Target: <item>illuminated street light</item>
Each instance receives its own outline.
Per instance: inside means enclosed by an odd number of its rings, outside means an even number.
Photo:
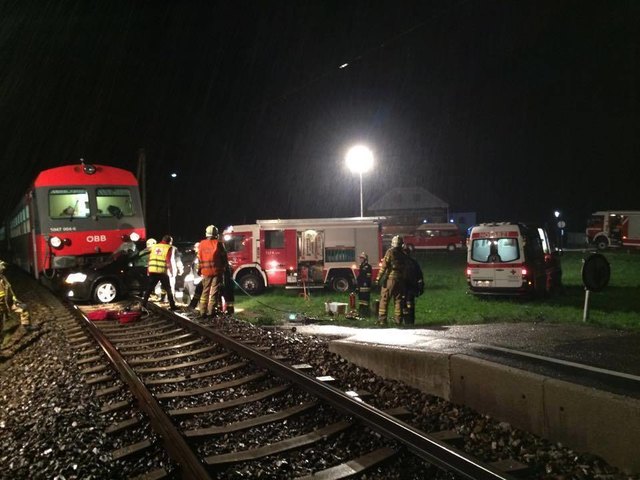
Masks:
[[[363,217],[363,191],[362,174],[372,169],[373,165],[373,154],[368,148],[362,145],[358,145],[351,148],[346,155],[346,162],[349,169],[354,173],[359,174],[360,180],[360,217]]]
[[[168,204],[167,214],[168,228],[169,231],[172,235],[171,228],[172,230],[171,219],[171,213],[173,197],[173,179],[177,178],[177,173],[173,172],[171,173],[170,174],[171,180],[169,181]]]

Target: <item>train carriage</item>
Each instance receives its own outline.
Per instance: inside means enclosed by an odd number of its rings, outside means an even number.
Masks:
[[[44,274],[92,263],[114,252],[126,240],[138,241],[146,235],[137,179],[130,171],[109,166],[80,163],[48,169],[39,173],[4,226],[5,246],[13,263],[30,272],[37,278]]]

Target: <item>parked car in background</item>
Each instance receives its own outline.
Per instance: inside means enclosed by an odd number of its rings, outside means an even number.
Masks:
[[[387,226],[383,227],[382,236],[382,242],[385,250],[390,247],[393,236],[398,235],[403,236],[404,244],[408,246],[411,250],[423,251],[438,250],[455,251],[466,247],[466,237],[456,224],[452,223],[427,223],[416,226]]]

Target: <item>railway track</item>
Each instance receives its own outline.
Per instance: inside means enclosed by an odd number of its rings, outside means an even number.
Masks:
[[[514,461],[491,466],[474,459],[455,446],[461,439],[450,431],[425,433],[414,428],[401,419],[410,412],[403,408],[382,411],[372,406],[367,392],[349,390],[336,379],[288,356],[290,352],[271,342],[261,329],[252,329],[249,333],[224,334],[220,327],[228,320],[198,321],[151,305],[150,315],[140,322],[122,325],[114,321],[92,322],[75,306],[76,322],[65,326],[70,341],[78,353],[86,382],[96,386],[96,394],[104,400],[102,411],[112,425],[106,430],[113,442],[112,458],[123,477],[159,478],[344,478],[368,472],[369,478],[384,478],[407,467],[433,478],[506,479],[523,466]]]

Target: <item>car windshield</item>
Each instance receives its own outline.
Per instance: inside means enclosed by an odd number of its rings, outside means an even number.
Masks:
[[[131,258],[137,254],[140,250],[139,246],[134,242],[128,241],[122,243],[109,257],[105,263],[110,263],[118,261],[125,261]]]
[[[486,263],[505,262],[512,262],[520,258],[518,238],[492,238],[490,239],[477,239],[473,240],[471,250],[471,257],[473,261]]]

